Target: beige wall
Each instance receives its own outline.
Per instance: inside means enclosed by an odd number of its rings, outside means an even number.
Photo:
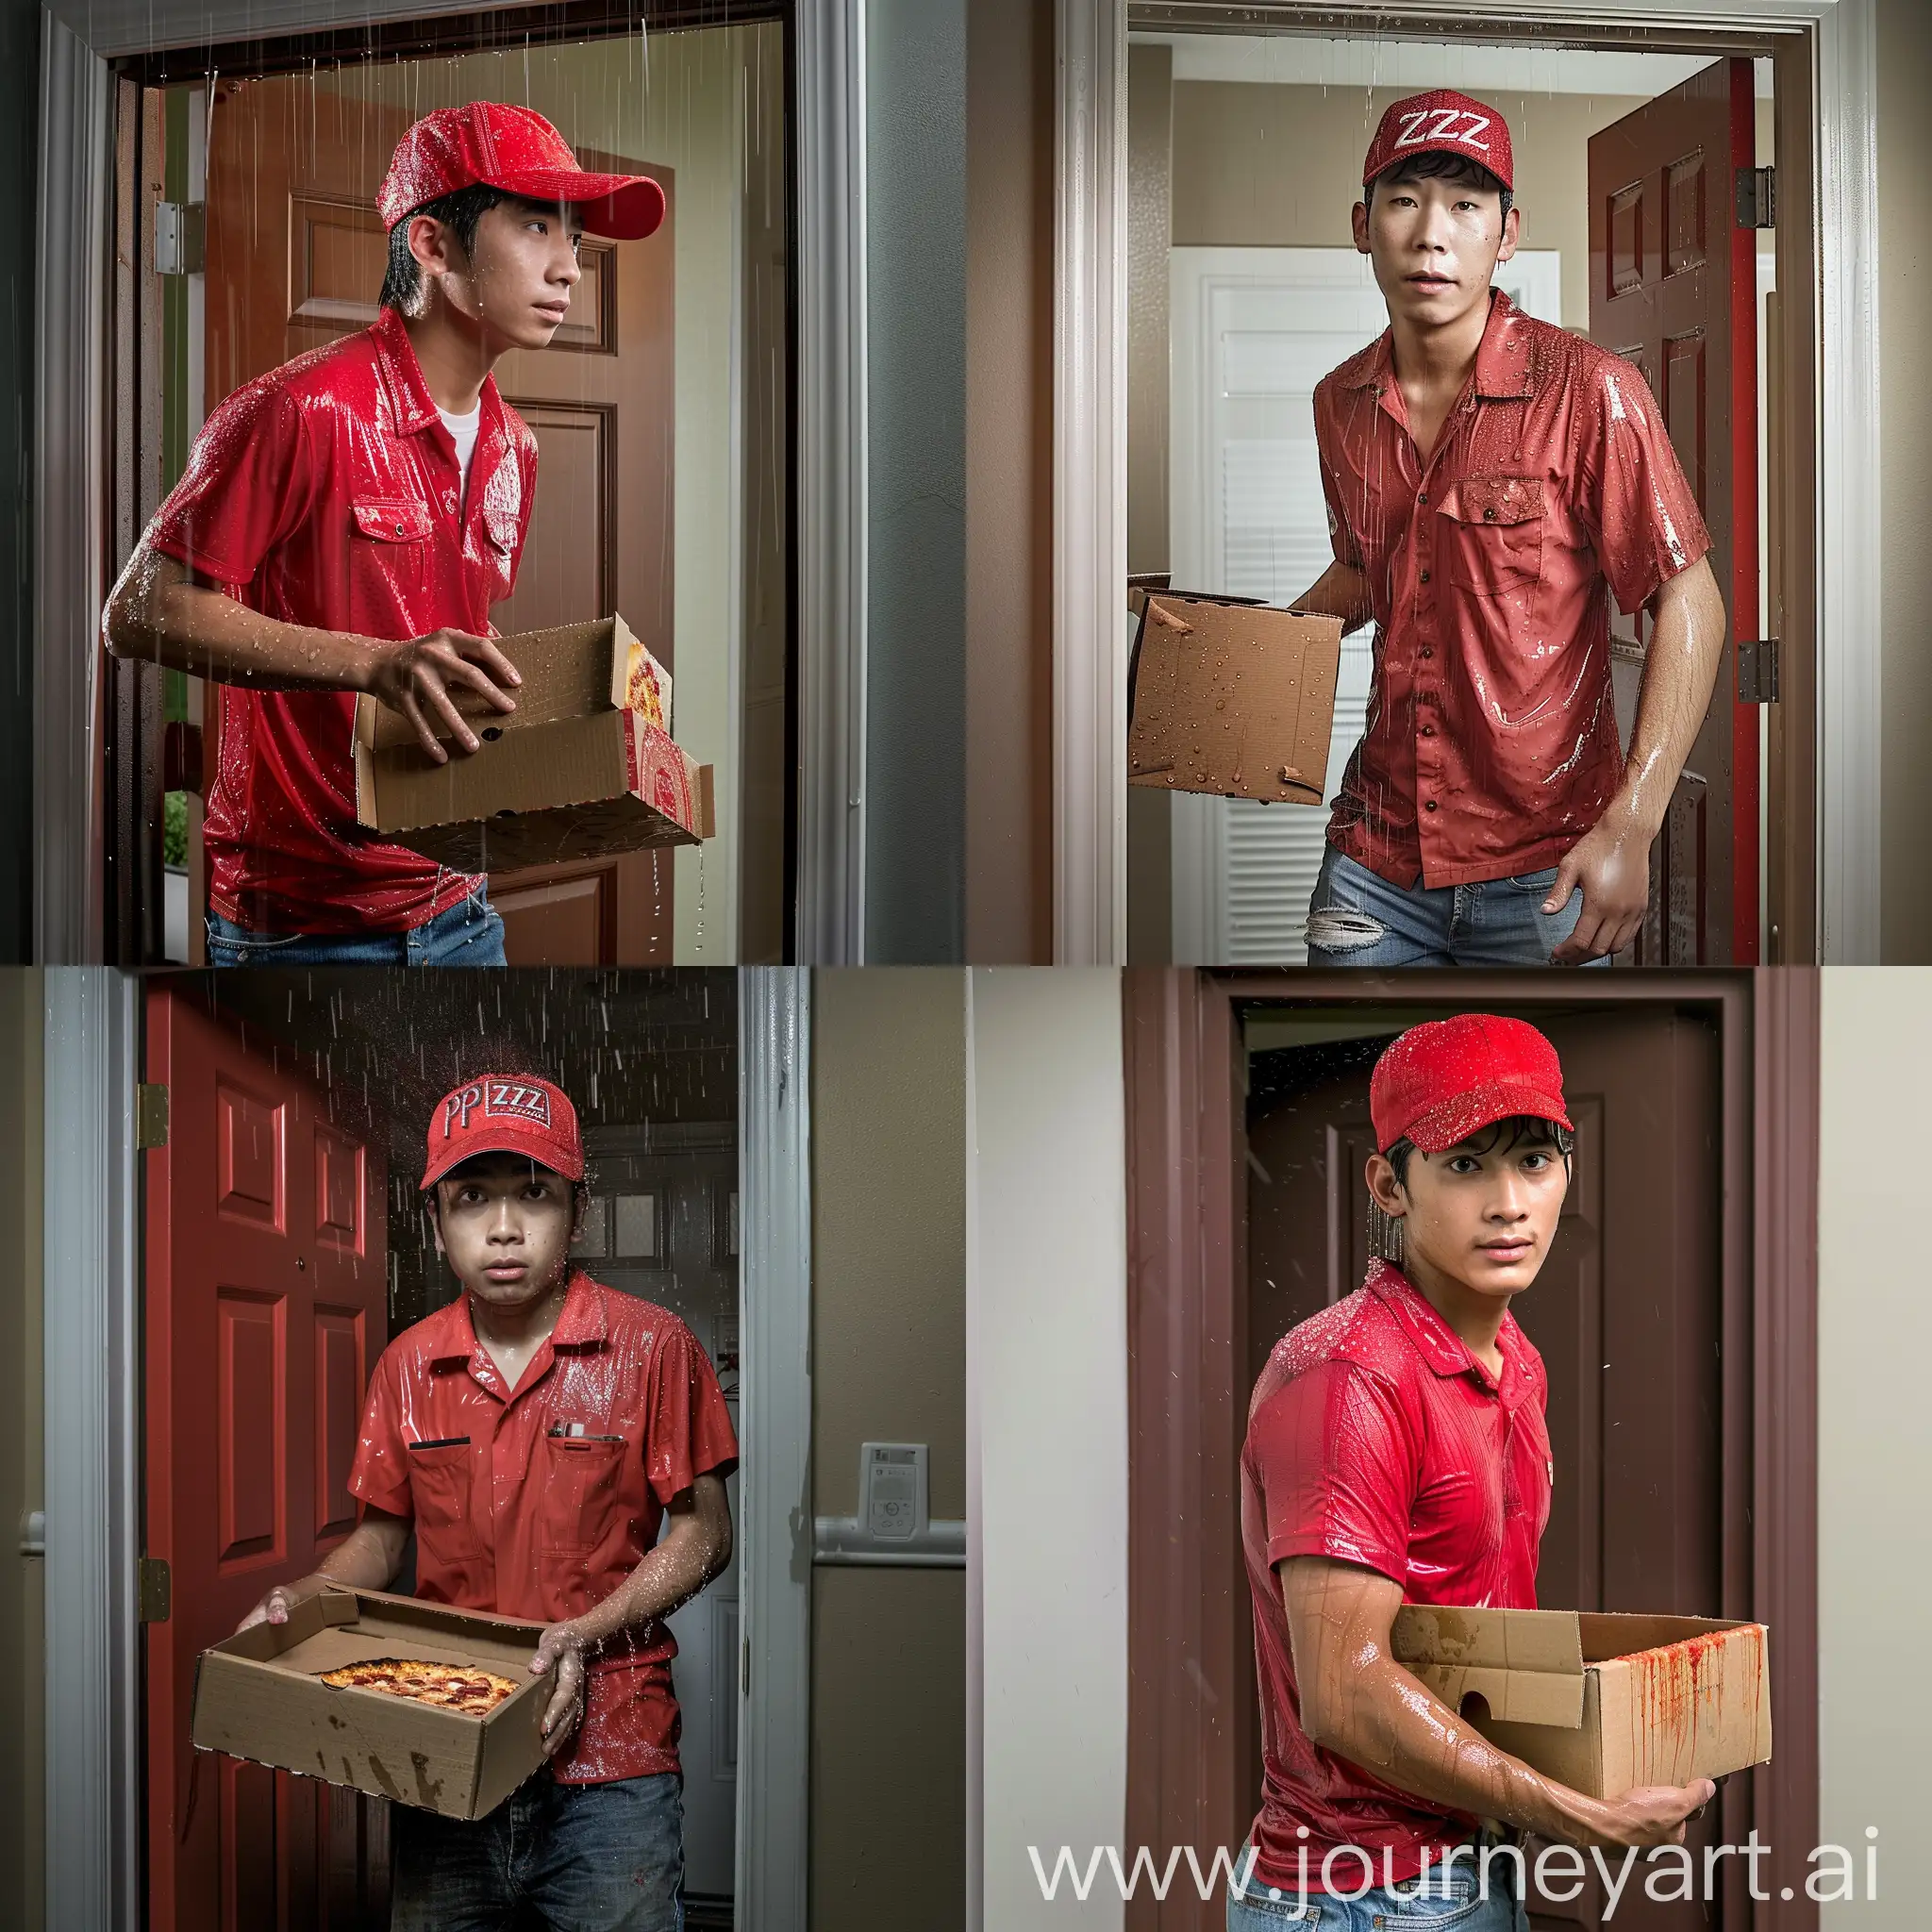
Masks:
[[[1924,109],[1932,89],[1932,9],[1922,0],[1879,0],[1877,173],[1879,213],[1879,303],[1884,408],[1881,450],[1882,532],[1882,958],[1888,961],[1932,962],[1932,874],[1925,858],[1926,828],[1932,822],[1932,546],[1925,542],[1926,509],[1932,503],[1932,366],[1927,357],[1927,306],[1932,303],[1932,249],[1920,203],[1924,183],[1932,176],[1932,127]]]
[[[965,1516],[965,974],[953,968],[821,971],[813,976],[812,1074],[813,1296],[813,1511],[847,1517],[857,1509],[859,1444],[881,1440],[928,1443],[932,1517],[958,1521]],[[814,1573],[812,1614],[811,1932],[958,1932],[963,1923],[965,1761],[964,1572],[819,1567]]]
[[[0,969],[0,1091],[9,1103],[0,1109],[0,1190],[12,1204],[0,1259],[0,1558],[9,1566],[9,1584],[0,1591],[0,1925],[37,1926],[42,1923],[43,1874],[43,1562],[16,1554],[25,1516],[43,1503],[41,1302],[42,977],[35,969]]]
[[[1932,1359],[1932,1301],[1917,1258],[1924,1221],[1922,1160],[1924,1070],[1932,1064],[1932,970],[1837,967],[1823,977],[1819,1276],[1819,1536],[1821,1841],[1853,1848],[1861,1873],[1868,1826],[1879,1828],[1880,1899],[1823,1907],[1823,1932],[1916,1932],[1924,1924],[1924,1739],[1932,1732],[1932,1682],[1918,1666],[1932,1583],[1932,1549],[1924,1533],[1925,1472],[1932,1467],[1932,1407],[1925,1399],[1925,1364]]]

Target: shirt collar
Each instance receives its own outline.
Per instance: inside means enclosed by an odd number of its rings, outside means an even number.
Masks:
[[[1477,352],[1474,385],[1476,395],[1495,399],[1524,397],[1531,394],[1529,336],[1524,318],[1503,291],[1491,289],[1490,313]],[[1340,379],[1343,389],[1371,390],[1379,395],[1393,385],[1392,327],[1387,329],[1348,365]]]
[[[440,421],[440,412],[429,391],[402,316],[385,305],[368,331],[375,344],[375,361],[397,433],[414,434]],[[486,375],[481,388],[482,430],[496,423],[499,413],[498,391],[492,375]]]
[[[1428,1300],[1391,1263],[1379,1259],[1372,1264],[1365,1284],[1391,1311],[1412,1346],[1435,1374],[1444,1378],[1472,1374],[1481,1388],[1502,1393],[1507,1407],[1511,1407],[1522,1383],[1522,1334],[1513,1315],[1506,1310],[1498,1334],[1498,1348],[1504,1358],[1504,1374],[1500,1385]]]

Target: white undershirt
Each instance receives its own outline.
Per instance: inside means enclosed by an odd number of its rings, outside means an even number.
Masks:
[[[458,415],[439,408],[439,416],[453,437],[459,464],[462,491],[465,498],[474,452],[479,433],[481,408],[479,397],[477,408],[466,415]]]

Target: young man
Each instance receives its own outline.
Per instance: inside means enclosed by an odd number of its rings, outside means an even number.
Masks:
[[[1490,281],[1519,242],[1509,132],[1500,113],[1446,90],[1395,102],[1370,144],[1352,225],[1389,307],[1390,329],[1317,386],[1313,413],[1336,561],[1296,607],[1378,627],[1366,728],[1337,796],[1308,919],[1309,963],[1326,965],[1565,964],[1607,958],[1633,941],[1647,904],[1649,852],[1710,698],[1726,622],[1701,516],[1643,378],[1628,361],[1521,312]],[[1607,585],[1625,612],[1647,607],[1654,620],[1628,756],[1621,748],[1611,692]]]
[[[1255,1872],[1228,1909],[1229,1932],[1260,1932],[1299,1917],[1364,1927],[1452,1914],[1458,1932],[1527,1932],[1514,1856],[1492,1857],[1489,1903],[1480,1902],[1475,1837],[1484,1821],[1580,1844],[1638,1846],[1682,1841],[1685,1823],[1713,1796],[1713,1784],[1636,1790],[1609,1803],[1563,1788],[1487,1741],[1392,1657],[1391,1629],[1403,1602],[1535,1608],[1535,1574],[1553,1482],[1542,1361],[1509,1310],[1543,1265],[1567,1190],[1572,1136],[1555,1049],[1523,1022],[1470,1014],[1417,1026],[1390,1045],[1372,1076],[1372,1114],[1378,1151],[1366,1163],[1372,1197],[1400,1231],[1401,1267],[1376,1261],[1362,1288],[1279,1341],[1254,1391],[1242,1460],[1242,1534],[1255,1615],[1264,1746],[1263,1807],[1254,1824]],[[1426,1857],[1430,1886],[1415,1899]]]
[[[466,689],[508,712],[520,675],[495,643],[488,611],[512,590],[536,484],[536,442],[490,374],[506,352],[545,348],[569,310],[582,232],[633,240],[662,221],[664,193],[650,178],[584,174],[556,128],[526,108],[480,103],[429,114],[405,132],[376,200],[391,241],[379,318],[368,328],[243,384],[207,421],[184,475],[145,533],[105,611],[108,647],[210,679],[217,706],[204,839],[208,860],[208,958],[212,963],[503,964],[502,928],[480,878],[459,874],[357,827],[352,752],[356,693],[368,691],[409,720],[432,759],[447,758],[438,727],[467,756],[479,741],[453,702]]]
[[[710,1362],[687,1326],[670,1311],[598,1285],[569,1260],[587,1194],[575,1111],[562,1091],[541,1077],[488,1075],[454,1090],[432,1118],[424,1179],[438,1247],[463,1287],[460,1299],[409,1328],[383,1352],[371,1384],[350,1487],[366,1506],[361,1522],[306,1578],[270,1591],[243,1623],[286,1621],[289,1605],[332,1582],[386,1589],[396,1575],[410,1531],[416,1533],[416,1595],[548,1624],[528,1668],[556,1677],[542,1724],[552,1761],[488,1817],[470,1824],[403,1806],[394,1811],[391,1923],[397,1932],[486,1932],[531,1905],[557,1932],[672,1932],[682,1924],[680,1721],[670,1669],[677,1646],[662,1621],[726,1567],[732,1542],[724,1480],[738,1465],[734,1432]]]

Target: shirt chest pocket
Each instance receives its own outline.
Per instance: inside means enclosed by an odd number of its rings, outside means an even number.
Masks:
[[[623,1437],[544,1437],[537,1474],[544,1484],[534,1545],[542,1554],[585,1556],[596,1547],[614,1524],[622,1507],[621,1477],[629,1444]]]
[[[1450,584],[1485,595],[1501,596],[1536,583],[1541,577],[1546,527],[1544,478],[1491,475],[1466,477],[1449,487],[1440,505],[1439,527],[1441,566]]]
[[[473,1460],[470,1441],[466,1438],[458,1441],[440,1442],[427,1447],[410,1444],[408,1451],[411,1499],[417,1538],[425,1554],[443,1566],[475,1554],[478,1548],[472,1506]]]
[[[492,574],[490,600],[493,603],[508,595],[516,575],[520,537],[518,512],[491,499],[487,499],[482,521],[487,541],[485,555]]]
[[[357,496],[350,505],[356,536],[352,548],[358,566],[398,588],[414,593],[422,589],[425,573],[425,556],[432,526],[427,505],[395,497]]]

